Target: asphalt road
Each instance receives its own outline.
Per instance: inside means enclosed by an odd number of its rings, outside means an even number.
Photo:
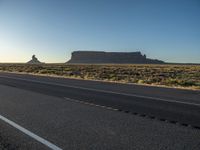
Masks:
[[[152,150],[159,149],[181,149],[196,150],[200,149],[200,92],[194,91],[142,86],[110,83],[55,78],[13,74],[5,73],[0,73],[0,115],[33,133],[47,142],[47,144],[42,143],[42,139],[35,138],[28,133],[24,133],[8,123],[4,120],[0,120],[0,148],[15,149],[50,149],[51,145],[56,146],[61,149],[110,149],[142,149]]]

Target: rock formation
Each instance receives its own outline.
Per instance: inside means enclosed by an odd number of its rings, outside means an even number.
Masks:
[[[95,51],[74,51],[73,53],[72,51],[72,56],[70,60],[66,63],[81,63],[100,64],[109,64],[107,63],[114,64],[163,64],[164,62],[160,60],[146,58],[146,55],[142,55],[141,52],[113,52]]]
[[[29,64],[41,64],[41,62],[37,59],[35,55],[33,55],[31,60],[26,63]]]

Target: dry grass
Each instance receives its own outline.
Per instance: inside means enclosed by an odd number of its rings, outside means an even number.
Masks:
[[[106,65],[108,64],[102,65],[85,65],[87,64],[80,65],[58,64],[46,64],[38,65],[16,64],[0,64],[0,71],[1,71],[28,73],[46,75],[52,75],[65,77],[94,80],[111,81],[115,82],[128,83],[134,83],[141,84],[165,86],[174,87],[179,87],[193,89],[200,89],[200,65]]]

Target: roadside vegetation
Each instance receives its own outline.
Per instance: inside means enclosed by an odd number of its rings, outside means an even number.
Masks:
[[[17,64],[0,64],[0,71],[13,72],[28,73],[35,74],[48,75],[65,77],[82,79],[99,80],[116,82],[125,83],[134,83],[141,84],[156,85],[163,86],[176,87],[194,89],[200,89],[200,65],[105,65],[80,65],[58,64],[45,64],[39,65]]]

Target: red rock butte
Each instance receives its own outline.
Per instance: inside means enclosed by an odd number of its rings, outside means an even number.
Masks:
[[[95,51],[74,51],[73,53],[72,51],[72,56],[70,60],[66,63],[78,63],[97,64],[162,64],[165,62],[160,60],[154,59],[146,58],[146,55],[142,55],[141,52],[113,52]]]

